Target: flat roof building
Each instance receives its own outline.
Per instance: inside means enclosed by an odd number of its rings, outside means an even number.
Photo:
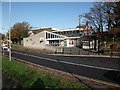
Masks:
[[[50,49],[54,48],[51,46],[58,47],[73,47],[78,45],[79,43],[79,39],[83,36],[88,35],[92,35],[93,31],[94,30],[90,30],[92,29],[85,27],[87,28],[76,28],[64,29],[50,28],[42,29],[32,30],[28,32],[32,34],[28,37],[23,39],[23,44],[25,47],[38,48],[43,48]]]

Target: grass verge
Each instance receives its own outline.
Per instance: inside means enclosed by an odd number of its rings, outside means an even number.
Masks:
[[[8,58],[4,57],[2,57],[2,68],[3,72],[7,75],[13,80],[24,88],[88,88],[88,86],[87,86],[82,83],[73,81],[69,79],[64,78],[50,74],[44,71],[39,70],[28,66],[20,62],[14,60],[10,61],[9,60]]]
[[[113,44],[113,41],[107,41],[106,44],[106,46],[110,44]],[[105,46],[104,42],[100,47],[101,48],[105,47]],[[120,42],[116,42],[115,40],[114,44],[120,44]]]

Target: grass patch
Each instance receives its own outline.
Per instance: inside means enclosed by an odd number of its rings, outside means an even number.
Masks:
[[[115,51],[120,52],[120,47],[118,48],[116,48]]]
[[[44,71],[39,70],[28,66],[20,62],[14,60],[10,61],[9,60],[8,58],[4,57],[2,57],[2,68],[3,72],[7,75],[13,80],[24,88],[88,88],[88,86],[87,86],[82,83],[73,81],[69,79],[64,78],[50,74]]]
[[[111,49],[103,49],[104,52],[111,52],[113,50]]]
[[[106,44],[106,46],[110,44],[113,44],[113,41],[107,41]],[[101,48],[105,47],[105,46],[104,42],[100,47]],[[120,42],[116,42],[115,40],[114,44],[117,43],[115,44],[120,44]]]

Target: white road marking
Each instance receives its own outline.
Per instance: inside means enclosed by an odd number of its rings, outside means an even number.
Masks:
[[[60,62],[64,63],[69,64],[80,66],[92,68],[100,69],[105,70],[116,71],[120,71],[120,70],[113,69],[101,67],[98,67],[90,65],[80,64],[69,62],[57,60],[48,58],[46,58],[38,56],[28,54],[24,54],[24,53],[14,51],[14,53],[16,53],[24,55],[33,57],[41,59],[43,59],[55,62]]]

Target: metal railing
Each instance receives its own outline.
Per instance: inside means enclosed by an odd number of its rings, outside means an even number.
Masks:
[[[64,54],[80,54],[81,53],[81,49],[77,49],[69,48],[57,48],[54,50],[55,54],[59,53]]]
[[[79,48],[58,48],[54,49],[54,51],[55,54],[61,53],[59,54],[69,54],[82,55],[98,55],[98,52],[91,51],[90,49],[86,50]]]

